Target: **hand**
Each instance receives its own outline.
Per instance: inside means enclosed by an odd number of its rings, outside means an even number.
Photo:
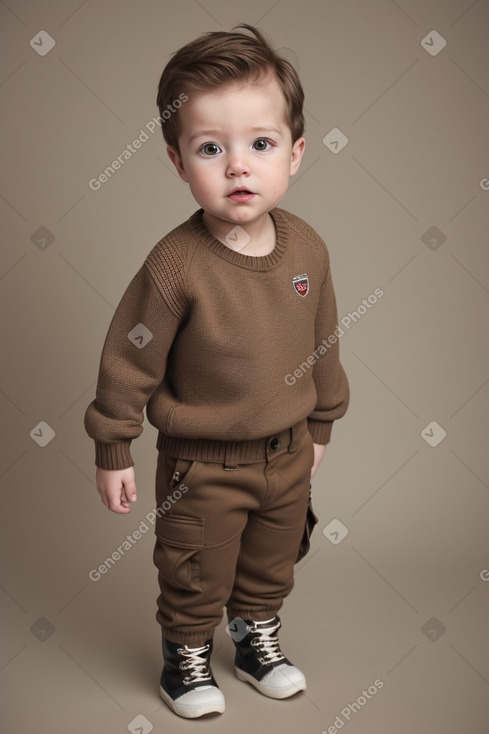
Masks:
[[[121,514],[126,514],[130,512],[129,503],[137,501],[137,492],[135,484],[135,476],[133,467],[120,470],[105,470],[97,467],[96,476],[97,489],[99,493],[103,504],[112,511]]]
[[[315,475],[324,456],[326,449],[326,445],[320,445],[314,443],[314,461],[313,466],[311,470],[311,479]]]

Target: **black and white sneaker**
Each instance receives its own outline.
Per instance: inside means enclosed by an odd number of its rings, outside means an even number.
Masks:
[[[280,649],[277,633],[282,624],[277,616],[272,619],[264,622],[244,621],[238,618],[229,623],[229,629],[240,630],[236,636],[231,632],[236,649],[235,670],[238,680],[247,681],[263,694],[269,697],[277,699],[287,698],[306,689],[306,681],[303,673],[294,666],[283,654]]]
[[[163,646],[164,667],[161,675],[160,686],[160,696],[175,714],[185,718],[195,718],[216,713],[223,713],[225,709],[225,700],[213,676],[210,666],[210,658],[214,641],[210,640],[200,647],[193,648],[163,639]]]

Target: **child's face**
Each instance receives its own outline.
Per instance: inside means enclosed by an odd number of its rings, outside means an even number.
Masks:
[[[305,144],[303,137],[292,144],[291,132],[286,121],[286,106],[284,97],[276,81],[270,76],[258,84],[238,82],[215,90],[193,94],[179,111],[180,119],[179,153],[172,147],[166,148],[183,181],[188,182],[194,198],[215,224],[217,220],[235,225],[258,223],[271,209],[279,204],[287,190],[290,176],[298,171]],[[237,189],[245,189],[250,193],[243,195],[231,193]]]

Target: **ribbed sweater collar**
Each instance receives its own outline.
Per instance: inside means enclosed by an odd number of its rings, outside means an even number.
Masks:
[[[203,209],[199,209],[189,218],[188,223],[191,230],[205,246],[217,255],[232,264],[245,269],[263,271],[272,269],[279,264],[287,249],[289,238],[289,229],[281,212],[277,207],[269,211],[276,227],[276,244],[274,250],[266,256],[249,256],[233,250],[222,243],[213,236],[204,225],[202,219]]]

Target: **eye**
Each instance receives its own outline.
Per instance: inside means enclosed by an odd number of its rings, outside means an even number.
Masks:
[[[270,142],[266,139],[265,138],[261,138],[256,140],[253,144],[254,149],[255,149],[259,151],[266,151],[271,146]]]
[[[217,144],[213,143],[207,143],[203,145],[202,145],[200,151],[205,155],[209,156],[213,156],[217,154],[220,150],[219,146]]]

